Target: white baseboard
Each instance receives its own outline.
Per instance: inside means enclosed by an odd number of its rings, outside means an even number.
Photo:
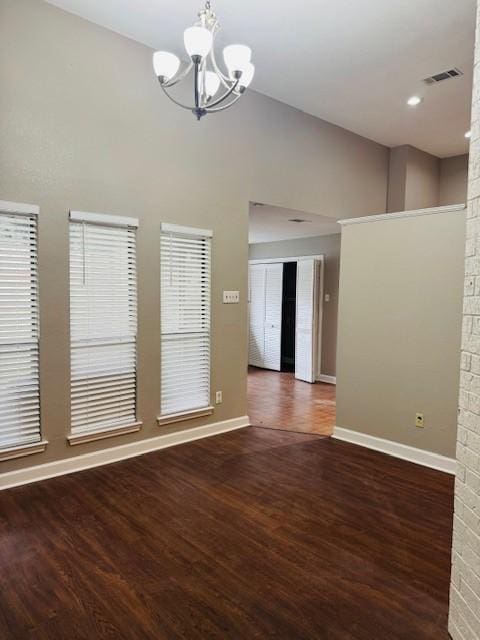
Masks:
[[[138,441],[52,462],[0,474],[0,490],[83,470],[112,463],[154,451],[203,438],[246,427],[251,424],[247,415],[236,418],[210,424]]]
[[[455,475],[456,471],[456,460],[451,458],[445,457],[435,453],[376,437],[366,434],[335,426],[333,436],[334,438],[362,446],[391,455],[395,457]]]
[[[317,376],[317,381],[320,382],[336,385],[336,377],[334,376],[327,375],[323,374],[319,374],[318,378]]]

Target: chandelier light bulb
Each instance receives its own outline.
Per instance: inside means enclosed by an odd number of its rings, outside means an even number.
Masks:
[[[178,70],[180,65],[180,60],[174,54],[164,51],[156,51],[153,56],[153,64],[155,73],[157,77],[169,80],[174,77]]]
[[[220,86],[220,78],[215,72],[211,71],[207,71],[205,75],[205,92],[208,98],[212,97],[217,93]]]
[[[245,70],[251,59],[251,49],[245,45],[234,44],[225,47],[223,54],[225,63],[231,75],[233,76],[234,72],[242,72]]]
[[[247,88],[251,83],[253,79],[255,71],[255,67],[252,63],[248,63],[243,71],[239,81],[239,87]]]
[[[195,57],[203,58],[208,55],[212,47],[213,37],[212,39],[212,34],[207,28],[196,26],[187,28],[184,33],[184,43],[187,52],[192,59]]]

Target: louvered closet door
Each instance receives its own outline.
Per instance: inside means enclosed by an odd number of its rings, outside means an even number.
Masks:
[[[318,342],[317,330],[319,301],[318,295],[319,291],[319,281],[321,264],[317,259],[299,260],[297,264],[296,317],[295,373],[295,378],[311,383],[315,382],[315,372],[317,359],[316,354]]]
[[[37,216],[9,213],[0,209],[0,448],[23,445],[40,441],[39,362],[39,327],[38,304],[37,259]]]
[[[135,227],[108,224],[109,216],[101,216],[102,224],[90,222],[89,214],[79,214],[70,223],[70,311],[71,333],[71,435],[81,435],[136,424],[136,342],[137,320],[136,241]]]
[[[283,271],[283,263],[266,264],[265,306],[264,339],[264,351],[263,366],[266,368],[280,371],[281,365],[281,340],[282,318]]]
[[[161,412],[162,416],[186,412],[208,407],[210,403],[210,318],[211,296],[211,231],[190,229],[163,224],[161,236]]]
[[[265,301],[266,271],[265,264],[249,265],[249,363],[251,366],[264,367],[265,338]]]

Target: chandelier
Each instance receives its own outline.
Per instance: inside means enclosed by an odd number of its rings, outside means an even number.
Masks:
[[[255,69],[251,61],[251,50],[248,46],[237,44],[230,45],[224,48],[223,57],[227,73],[223,72],[217,64],[214,51],[214,40],[220,28],[217,18],[210,5],[210,0],[206,1],[205,8],[198,13],[199,19],[195,25],[186,29],[184,33],[184,45],[191,61],[180,71],[180,59],[170,52],[158,51],[153,54],[153,66],[161,87],[169,99],[179,106],[192,111],[199,121],[206,114],[221,111],[231,106],[240,98],[252,81]],[[179,83],[193,70],[194,104],[190,106],[183,104],[169,94],[168,89]],[[221,96],[217,95],[221,86],[223,92]]]

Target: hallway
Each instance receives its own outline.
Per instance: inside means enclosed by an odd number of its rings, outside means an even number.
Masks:
[[[336,385],[321,383],[311,384],[294,379],[294,373],[270,371],[249,366],[248,383],[248,413],[252,425],[268,428],[330,436],[335,425],[336,408],[335,403]]]

